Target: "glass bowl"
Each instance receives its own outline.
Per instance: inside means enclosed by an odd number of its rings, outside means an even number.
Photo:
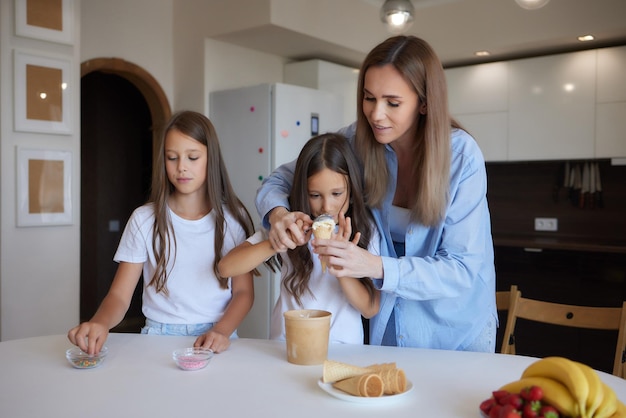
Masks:
[[[82,351],[80,348],[76,347],[71,348],[66,351],[66,357],[70,364],[74,367],[80,369],[88,369],[98,367],[104,360],[108,352],[107,347],[103,346],[100,351],[98,355],[90,355]]]
[[[172,355],[173,358],[179,368],[183,370],[190,371],[203,369],[207,366],[214,354],[212,350],[194,347],[189,347],[175,350]]]

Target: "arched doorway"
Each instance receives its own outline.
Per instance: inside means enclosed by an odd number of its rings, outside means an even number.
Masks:
[[[171,111],[164,93],[154,78],[138,66],[120,59],[95,59],[83,63],[81,67],[81,266],[80,315],[81,321],[87,320],[93,315],[109,288],[117,267],[112,260],[124,227],[132,211],[146,201],[149,193],[154,139],[163,123],[170,117]],[[137,287],[130,309],[123,321],[115,331],[137,332],[143,323],[141,311],[141,286]]]

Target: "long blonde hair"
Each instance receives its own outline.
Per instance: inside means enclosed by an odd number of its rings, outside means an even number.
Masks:
[[[150,200],[154,209],[153,241],[152,245],[157,264],[154,274],[148,285],[155,286],[157,292],[164,292],[167,296],[167,269],[168,261],[173,255],[172,248],[176,249],[176,240],[171,220],[168,214],[167,207],[168,197],[175,191],[175,187],[168,179],[165,166],[165,138],[170,131],[175,129],[181,133],[196,140],[207,147],[207,171],[206,180],[208,201],[215,216],[216,222],[216,228],[214,244],[214,259],[213,270],[222,288],[227,289],[229,279],[220,277],[217,268],[218,263],[221,259],[224,240],[225,224],[224,205],[249,236],[254,233],[254,226],[248,211],[236,195],[231,185],[220,150],[218,138],[214,127],[207,117],[199,113],[191,111],[182,111],[173,115],[163,131],[153,165],[152,186]]]
[[[402,75],[408,84],[412,86],[422,104],[426,104],[426,115],[420,115],[413,150],[413,160],[415,164],[412,170],[412,182],[417,185],[417,194],[409,199],[412,219],[426,226],[434,226],[443,220],[449,196],[449,186],[451,151],[450,136],[451,127],[459,127],[458,123],[452,119],[449,113],[446,82],[442,64],[432,48],[422,39],[412,36],[396,36],[386,40],[374,48],[367,56],[362,65],[358,81],[357,104],[358,113],[355,143],[356,152],[364,165],[366,196],[369,205],[373,207],[381,207],[389,186],[390,174],[385,158],[385,146],[377,142],[363,110],[364,90],[364,81],[367,70],[373,66],[379,67],[390,64]]]

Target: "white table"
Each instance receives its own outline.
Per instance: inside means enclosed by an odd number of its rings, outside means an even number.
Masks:
[[[40,337],[0,342],[0,418],[101,417],[105,418],[144,417],[156,418],[165,417],[273,417],[319,418],[327,416],[352,417],[435,417],[442,418],[479,417],[478,404],[502,384],[518,379],[523,369],[536,359],[520,356],[374,346],[330,345],[329,359],[360,365],[394,361],[405,370],[407,377],[414,387],[411,393],[395,401],[376,404],[359,404],[336,399],[320,389],[317,383],[322,374],[322,366],[300,366],[287,363],[284,343],[266,340],[240,339],[233,342],[229,350],[214,357],[206,369],[195,371],[178,370],[171,357],[173,349],[192,345],[194,337],[151,336],[135,334],[111,334],[107,342],[109,354],[103,364],[95,369],[81,370],[72,368],[65,358],[65,349],[72,347],[65,335]],[[600,373],[603,380],[615,390],[622,401],[626,401],[626,381],[605,373]]]

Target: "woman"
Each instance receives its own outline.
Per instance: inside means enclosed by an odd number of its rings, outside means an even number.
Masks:
[[[486,197],[486,171],[483,157],[475,141],[449,115],[444,71],[439,59],[427,42],[415,37],[397,36],[386,40],[374,48],[364,60],[359,77],[357,122],[342,132],[351,142],[363,164],[367,205],[372,208],[383,242],[380,256],[376,256],[347,242],[316,240],[316,251],[321,256],[327,256],[331,273],[360,277],[372,277],[376,287],[382,291],[380,313],[370,321],[370,342],[376,344],[494,352],[497,321],[495,302],[495,274],[489,212]],[[270,240],[276,250],[285,251],[306,239],[303,231],[311,222],[307,215],[288,211],[286,195],[291,186],[293,164],[279,168],[265,180],[257,196],[257,208],[270,230]]]

